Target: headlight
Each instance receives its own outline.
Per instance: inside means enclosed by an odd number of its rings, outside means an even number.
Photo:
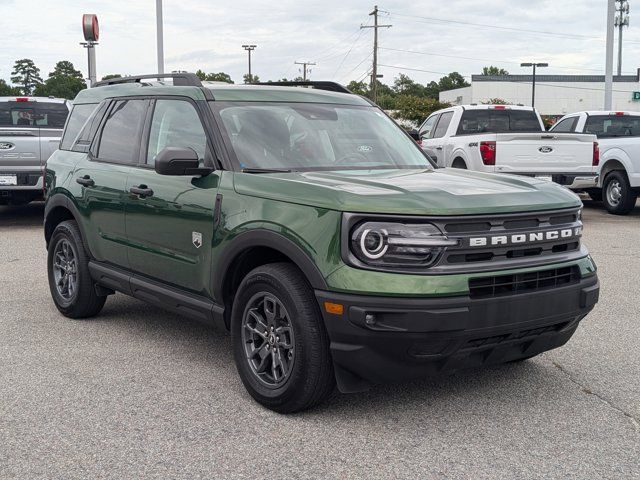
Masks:
[[[458,240],[449,239],[434,225],[426,223],[420,224],[411,224],[388,222],[363,222],[352,230],[350,238],[351,250],[357,259],[370,266],[405,267],[411,268],[428,267],[434,263],[448,246],[454,246],[458,244]]]

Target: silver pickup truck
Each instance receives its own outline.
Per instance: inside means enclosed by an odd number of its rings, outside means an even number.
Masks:
[[[41,97],[0,97],[0,205],[19,205],[43,198],[43,175],[46,161],[59,145],[61,135],[70,109],[70,102],[64,99]]]

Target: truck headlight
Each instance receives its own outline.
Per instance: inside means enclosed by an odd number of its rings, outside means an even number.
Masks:
[[[435,225],[427,223],[413,224],[390,222],[362,222],[352,230],[350,239],[352,253],[360,261],[371,266],[404,267],[414,268],[419,267],[427,267],[433,264],[447,247],[458,245],[458,240],[447,238]]]

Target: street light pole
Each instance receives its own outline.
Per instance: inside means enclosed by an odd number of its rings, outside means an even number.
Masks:
[[[256,45],[242,45],[242,48],[246,50],[248,54],[248,77],[250,82],[253,78],[252,76],[251,63],[251,53],[256,47]]]
[[[532,95],[531,106],[535,108],[535,96],[536,74],[536,67],[548,67],[550,64],[546,63],[524,62],[526,63],[521,63],[521,67],[533,67],[532,82]]]
[[[613,65],[614,49],[613,45],[614,41],[615,17],[615,0],[607,0],[606,47],[605,70],[605,81],[604,104],[604,110],[612,110],[613,71]]]
[[[156,9],[157,31],[157,56],[158,74],[164,74],[164,60],[163,37],[163,19],[162,4],[162,0],[156,0]]]

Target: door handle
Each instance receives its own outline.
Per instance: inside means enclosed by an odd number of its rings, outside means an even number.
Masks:
[[[130,193],[137,195],[141,198],[151,197],[154,193],[152,189],[147,187],[146,185],[140,185],[138,186],[134,186],[129,189]]]
[[[77,178],[76,181],[79,184],[85,187],[93,187],[95,184],[94,180],[91,179],[89,175],[84,175],[84,176]]]
[[[436,146],[436,150],[443,150],[443,147],[442,146],[438,146],[437,148]]]

